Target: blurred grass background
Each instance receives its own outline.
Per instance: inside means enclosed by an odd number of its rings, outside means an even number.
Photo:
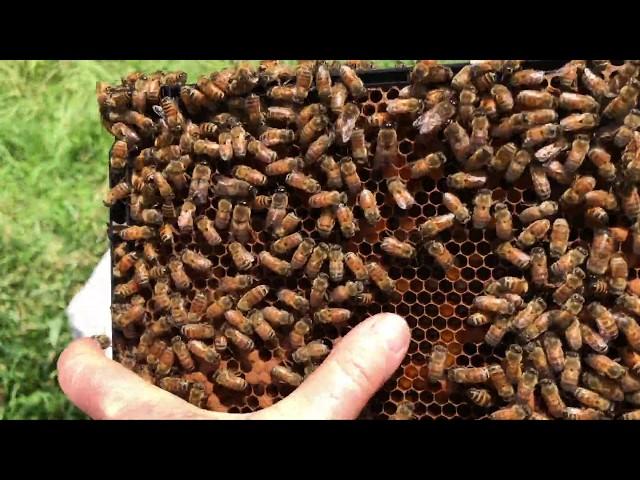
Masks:
[[[194,82],[198,75],[231,65],[233,61],[3,61],[0,67],[0,419],[77,419],[86,417],[65,398],[57,384],[55,365],[59,354],[71,338],[64,309],[75,293],[81,288],[107,247],[106,227],[107,213],[101,202],[107,187],[107,153],[113,139],[100,125],[95,98],[96,81],[119,82],[120,77],[131,71],[184,70]],[[375,61],[378,66],[393,67],[397,61]],[[408,66],[413,61],[403,60]]]

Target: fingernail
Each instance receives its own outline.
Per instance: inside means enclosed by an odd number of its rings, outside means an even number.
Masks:
[[[375,331],[386,338],[387,347],[391,352],[396,353],[407,349],[409,341],[410,334],[408,325],[404,319],[396,314],[388,313],[376,314],[376,320]]]

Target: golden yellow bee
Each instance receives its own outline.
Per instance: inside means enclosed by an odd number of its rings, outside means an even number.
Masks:
[[[428,218],[426,222],[419,226],[418,230],[422,239],[431,239],[443,231],[450,228],[454,225],[455,214],[453,213],[437,216]]]
[[[324,308],[319,310],[314,313],[314,320],[321,324],[338,324],[347,322],[351,316],[351,310],[342,308]]]
[[[294,324],[292,329],[289,335],[289,340],[292,347],[297,349],[305,345],[306,341],[306,336],[310,333],[312,326],[312,320],[308,317],[303,317]]]
[[[309,301],[302,295],[294,291],[289,289],[284,288],[277,291],[277,296],[278,300],[287,306],[303,314],[307,312],[309,308]]]
[[[156,312],[164,311],[169,309],[171,303],[170,302],[169,294],[170,290],[168,282],[165,278],[164,280],[158,280],[154,286],[154,294],[152,298],[153,302],[153,310]]]
[[[278,258],[272,255],[268,251],[263,251],[258,254],[258,259],[260,264],[269,270],[279,275],[284,276],[289,276],[292,270],[290,263],[284,260]]]
[[[196,324],[189,324],[181,326],[181,334],[190,339],[195,339],[200,340],[213,338],[215,331],[214,327],[209,324],[198,323]]]
[[[583,263],[587,259],[589,252],[583,247],[579,246],[566,252],[566,253],[559,257],[557,261],[551,265],[550,269],[553,274],[559,277],[567,274]]]
[[[395,289],[395,281],[389,277],[387,272],[379,263],[375,262],[370,262],[365,265],[370,278],[383,293],[390,295]]]
[[[305,274],[308,278],[312,279],[316,278],[329,254],[329,247],[325,242],[321,242],[313,249],[310,257],[305,267]]]
[[[484,339],[485,343],[491,346],[496,346],[501,343],[504,337],[510,328],[511,321],[508,316],[498,315],[493,321],[485,334]]]
[[[264,307],[261,311],[266,321],[275,327],[292,325],[294,323],[294,319],[293,315],[286,311],[277,308],[272,306],[267,306],[269,307]]]
[[[317,361],[321,360],[329,354],[331,348],[319,341],[313,341],[299,348],[292,353],[292,358],[295,363],[306,363],[312,361]]]
[[[209,272],[213,265],[211,261],[207,258],[201,254],[189,249],[184,249],[181,258],[183,263],[193,269],[199,272],[205,273]]]
[[[636,351],[640,351],[640,326],[635,319],[618,311],[614,316],[615,320],[630,346]]]
[[[299,386],[302,382],[303,378],[300,374],[294,372],[290,369],[284,366],[280,365],[272,368],[270,373],[272,379],[278,382],[286,383],[291,386],[295,387]]]
[[[248,336],[235,328],[228,326],[223,329],[223,333],[226,338],[230,342],[238,349],[242,351],[247,352],[253,350],[255,347],[253,340]],[[252,328],[250,323],[246,321],[247,328]]]
[[[339,285],[333,289],[329,295],[330,302],[340,304],[352,299],[363,292],[364,287],[361,282],[355,282],[349,281],[343,285]]]
[[[432,383],[437,383],[444,380],[447,356],[448,352],[445,346],[438,344],[433,347],[429,360],[428,369],[428,380]]]
[[[492,200],[491,191],[487,189],[480,189],[473,200],[474,207],[472,217],[473,228],[482,229],[487,227],[491,220],[490,209],[493,202]]]
[[[402,242],[394,237],[385,237],[381,243],[381,247],[384,252],[395,257],[406,259],[410,259],[416,257],[416,250],[414,246],[406,242]]]
[[[329,284],[329,279],[328,275],[324,273],[320,273],[313,281],[311,288],[310,295],[310,304],[311,308],[316,309],[322,306],[326,301],[326,294]]]
[[[248,385],[245,379],[241,377],[236,375],[229,370],[225,368],[220,368],[214,373],[213,380],[219,385],[230,390],[237,391],[243,391],[247,389]]]
[[[485,367],[457,367],[455,368],[449,369],[447,374],[449,380],[455,383],[470,384],[483,383],[489,380],[490,376],[488,369]]]
[[[246,312],[252,309],[266,297],[270,289],[265,285],[259,285],[254,287],[248,291],[238,300],[237,305],[238,310],[242,312]]]
[[[392,163],[396,158],[398,154],[398,139],[396,130],[391,123],[386,123],[379,129],[376,145],[376,149],[374,153],[374,159],[373,168],[378,169],[382,168]]]
[[[234,264],[238,270],[243,271],[248,270],[254,266],[256,259],[254,255],[244,247],[241,243],[237,242],[233,242],[228,245],[228,250]]]
[[[458,190],[469,189],[476,189],[484,187],[486,183],[487,179],[486,175],[476,175],[464,172],[458,172],[448,176],[447,179],[447,186],[454,189]]]

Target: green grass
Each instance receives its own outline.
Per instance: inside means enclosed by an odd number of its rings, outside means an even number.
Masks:
[[[71,419],[85,417],[64,396],[58,387],[55,366],[58,355],[71,338],[64,309],[74,294],[83,284],[107,247],[106,229],[107,211],[100,204],[107,186],[107,153],[112,139],[100,125],[94,95],[96,81],[115,82],[128,71],[185,70],[193,81],[198,75],[229,65],[229,61],[6,61],[0,64],[0,419]],[[395,61],[380,61],[380,65],[393,66]]]

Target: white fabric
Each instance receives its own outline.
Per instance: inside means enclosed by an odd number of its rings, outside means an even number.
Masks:
[[[74,337],[76,338],[102,334],[112,338],[110,305],[111,301],[111,267],[110,252],[106,252],[103,256],[83,288],[73,297],[66,310]],[[112,359],[112,348],[110,347],[105,352],[108,357]]]

